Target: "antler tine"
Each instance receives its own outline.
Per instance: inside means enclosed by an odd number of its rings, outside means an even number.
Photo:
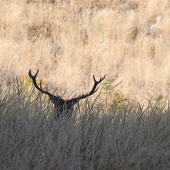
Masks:
[[[99,82],[99,83],[105,79],[106,75],[103,77],[102,76],[98,82]]]
[[[29,75],[31,79],[37,78],[36,77],[39,71],[39,69],[38,69],[36,74],[33,76],[31,72],[31,69],[29,69]]]
[[[105,79],[106,75],[103,77],[101,77],[99,81],[96,81],[94,74],[93,76],[94,82],[96,82],[98,84]]]
[[[94,75],[93,73],[93,78],[94,82],[97,82]]]
[[[106,75],[103,77],[101,77],[99,81],[96,80],[94,75],[93,74],[94,84],[94,85],[90,93],[88,94],[90,95],[94,94],[98,89],[98,87],[96,90],[97,85],[105,79]]]

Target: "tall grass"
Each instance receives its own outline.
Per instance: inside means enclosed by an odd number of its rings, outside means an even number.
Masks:
[[[93,105],[88,101],[84,101],[75,111],[73,115],[70,119],[63,119],[59,121],[55,120],[49,122],[48,118],[53,111],[53,107],[49,102],[48,98],[43,94],[37,93],[29,86],[20,87],[15,81],[9,86],[4,85],[1,81],[0,88],[0,163],[0,170],[9,170],[16,169],[21,170],[34,169],[38,170],[47,169],[60,169],[71,170],[88,169],[135,170],[139,169],[156,170],[168,170],[170,167],[170,148],[169,144],[170,138],[170,111],[169,107],[162,106],[157,104],[153,106],[148,102],[148,107],[144,109],[140,104],[130,108],[125,105],[123,109],[119,109],[113,106],[109,108],[99,101]]]

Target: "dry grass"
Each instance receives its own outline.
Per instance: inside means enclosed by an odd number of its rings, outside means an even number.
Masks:
[[[125,96],[131,99],[140,101],[151,96],[157,96],[161,95],[165,96],[169,93],[170,75],[170,51],[169,47],[170,39],[170,5],[169,1],[155,0],[140,1],[134,0],[121,1],[89,0],[77,1],[79,0],[59,1],[41,0],[38,2],[35,0],[21,0],[5,1],[0,1],[0,44],[1,48],[0,53],[0,71],[1,77],[10,77],[11,80],[16,74],[20,76],[27,75],[29,67],[35,71],[40,68],[40,76],[53,87],[63,90],[63,86],[70,93],[77,88],[77,93],[89,90],[92,84],[92,73],[99,77],[106,74],[111,77],[117,73],[122,84],[116,88]],[[57,49],[58,45],[62,49]]]
[[[169,144],[170,138],[170,113],[169,106],[166,110],[164,106],[157,105],[153,106],[149,104],[146,110],[140,104],[130,109],[125,106],[120,110],[113,106],[109,109],[104,109],[104,103],[95,104],[92,108],[91,102],[84,102],[80,108],[76,110],[70,119],[63,119],[59,121],[54,120],[49,122],[47,118],[52,113],[52,108],[48,101],[48,99],[33,90],[30,86],[25,86],[20,88],[14,83],[7,87],[1,81],[0,86],[0,170],[10,170],[14,169],[23,170],[44,170],[48,169],[55,170],[57,169],[62,170],[134,170],[141,169],[154,170],[168,170],[170,167],[170,148]]]
[[[130,108],[122,103],[123,97],[142,102],[144,98],[152,96],[158,100],[169,93],[170,77],[170,2],[159,0],[128,0],[124,1],[116,0],[112,1],[100,0],[68,0],[64,1],[59,0],[16,0],[2,0],[0,4],[0,118],[0,169],[5,170],[16,169],[20,170],[31,169],[38,170],[42,169],[91,170],[101,169],[112,170],[135,170],[139,169],[156,170],[170,170],[170,112],[169,105],[164,106],[160,104],[153,105],[151,100],[143,108],[140,104]],[[120,85],[109,91],[113,97],[116,92],[122,95],[121,107],[117,103],[106,105],[100,100],[92,106],[91,102],[84,102],[81,107],[76,109],[71,119],[49,123],[48,118],[53,110],[53,107],[47,98],[30,88],[30,82],[27,78],[29,68],[33,73],[40,68],[39,79],[43,78],[44,86],[50,89],[57,89],[57,92],[67,90],[66,98],[76,89],[76,93],[89,91],[93,83],[92,74],[96,74],[96,78],[107,74],[108,82],[115,74],[119,75],[115,83],[122,81]],[[24,77],[24,81],[17,84],[13,81],[16,75],[20,78]],[[104,84],[105,93],[108,89]]]

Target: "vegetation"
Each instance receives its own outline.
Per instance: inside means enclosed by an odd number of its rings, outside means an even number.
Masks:
[[[56,89],[70,93],[76,90],[77,93],[87,91],[93,83],[92,76],[94,73],[96,78],[105,75],[112,77],[117,73],[118,77],[117,81],[123,83],[115,89],[121,92],[121,95],[128,99],[132,102],[136,101],[145,102],[144,98],[149,98],[153,96],[156,98],[161,95],[164,97],[169,93],[170,75],[170,56],[169,41],[170,29],[169,25],[170,17],[170,2],[159,0],[116,0],[112,1],[100,0],[68,0],[64,1],[60,0],[4,0],[0,2],[1,11],[0,16],[0,44],[1,48],[0,53],[0,78],[5,78],[11,82],[16,75],[22,77],[27,75],[30,68],[35,72],[40,69],[40,75],[48,84],[48,88]]]
[[[0,169],[4,170],[9,169],[64,169],[68,170],[77,169],[97,169],[128,170],[147,169],[149,170],[170,169],[170,148],[169,144],[170,138],[170,109],[164,105],[157,105],[153,106],[149,103],[146,109],[139,104],[130,108],[126,106],[120,108],[112,106],[107,109],[107,106],[99,101],[92,104],[88,101],[84,101],[80,106],[76,108],[72,117],[68,119],[54,120],[49,122],[50,115],[53,111],[53,107],[44,94],[36,93],[32,87],[27,85],[21,87],[15,82],[10,86],[4,85],[1,81],[0,96]]]
[[[165,98],[169,92],[170,82],[170,50],[169,46],[170,40],[170,2],[159,0],[116,0],[112,1],[100,0],[4,0],[0,2],[0,120],[0,169],[5,170],[19,169],[20,170],[27,169],[76,170],[96,169],[117,170],[154,170],[170,170],[170,111],[169,102]],[[34,72],[40,69],[40,79],[42,78],[43,88],[56,92],[66,98],[77,94],[88,92],[93,84],[92,74],[97,78],[108,75],[102,85],[102,91],[101,95],[79,103],[75,109],[73,116],[69,119],[53,120],[49,119],[53,111],[53,106],[46,95],[37,92],[32,86],[32,82],[28,77],[29,68]]]

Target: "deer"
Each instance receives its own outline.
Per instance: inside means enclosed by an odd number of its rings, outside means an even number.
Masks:
[[[97,92],[98,88],[99,90],[98,84],[99,84],[105,79],[106,75],[103,77],[101,77],[99,81],[96,80],[94,74],[93,76],[94,84],[92,90],[88,93],[77,96],[79,97],[72,98],[69,100],[65,100],[61,98],[58,94],[56,95],[52,94],[48,91],[43,89],[42,86],[42,79],[40,82],[40,86],[37,85],[36,78],[39,72],[39,70],[38,69],[35,75],[32,75],[31,70],[30,68],[29,70],[29,76],[32,80],[35,87],[37,89],[41,92],[49,96],[50,99],[54,105],[55,111],[55,119],[59,119],[59,118],[64,116],[69,117],[71,117],[73,113],[74,107],[74,105],[78,103],[79,101],[88,97],[92,95]]]

